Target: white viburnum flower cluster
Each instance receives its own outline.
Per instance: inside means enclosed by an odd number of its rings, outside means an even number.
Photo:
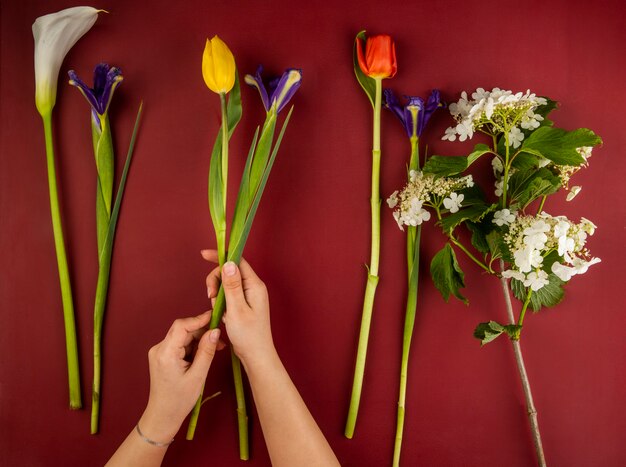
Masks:
[[[474,185],[473,179],[471,175],[456,178],[446,177],[437,178],[431,174],[425,174],[420,171],[411,170],[409,174],[409,182],[402,191],[396,191],[386,200],[390,208],[395,208],[393,215],[400,229],[404,230],[403,226],[417,226],[430,219],[432,214],[423,207],[443,204],[451,213],[457,212],[462,205],[464,195],[455,192]]]
[[[551,265],[550,271],[564,281],[569,281],[575,274],[584,274],[590,266],[600,262],[600,258],[592,258],[585,247],[587,237],[595,232],[596,225],[583,217],[579,223],[572,222],[563,216],[552,216],[544,212],[536,216],[518,216],[510,223],[508,232],[503,237],[504,241],[508,247],[514,260],[513,268],[502,273],[503,277],[512,278],[522,281],[525,286],[537,291],[549,283],[548,274],[543,268],[544,258],[555,250],[560,258]],[[509,213],[505,213],[506,209],[498,212],[498,219],[508,218]],[[495,215],[494,222],[498,223]]]
[[[532,93],[528,89],[525,94],[521,92],[515,93],[511,91],[495,88],[490,91],[478,87],[469,99],[466,91],[462,92],[461,97],[458,102],[449,105],[450,112],[457,122],[456,126],[447,128],[442,140],[455,141],[458,136],[459,141],[464,141],[473,137],[475,131],[482,130],[494,135],[504,132],[508,133],[509,145],[516,149],[521,145],[524,135],[520,128],[528,130],[532,130],[539,127],[544,117],[534,112],[539,106],[547,104],[547,100]]]

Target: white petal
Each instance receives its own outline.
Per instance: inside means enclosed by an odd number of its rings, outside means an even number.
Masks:
[[[32,29],[35,42],[35,69],[36,91],[36,104],[40,113],[49,112],[54,106],[56,99],[58,77],[61,65],[66,55],[73,46],[94,24],[100,11],[94,8],[82,6],[65,9],[58,12],[39,17],[32,25]]]

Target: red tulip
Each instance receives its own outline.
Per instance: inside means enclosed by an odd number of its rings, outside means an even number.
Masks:
[[[375,35],[367,38],[365,45],[365,54],[363,51],[363,40],[357,37],[357,55],[359,66],[365,75],[372,78],[392,78],[397,73],[397,67],[395,51],[395,44],[389,35]]]

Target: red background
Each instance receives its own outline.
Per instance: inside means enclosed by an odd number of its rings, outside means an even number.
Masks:
[[[87,106],[82,96],[66,84],[66,71],[72,67],[87,81],[99,60],[122,67],[125,78],[111,108],[120,168],[139,100],[145,100],[145,113],[118,227],[104,335],[104,378],[100,435],[89,436],[89,405],[79,413],[68,410],[61,306],[50,218],[42,125],[34,106],[32,21],[38,16],[74,5],[66,1],[5,1],[1,3],[0,292],[0,424],[0,464],[8,466],[102,465],[132,428],[144,408],[148,392],[147,349],[162,338],[174,318],[196,314],[208,308],[203,278],[209,269],[198,250],[215,245],[206,199],[209,152],[218,127],[219,99],[205,88],[199,69],[205,38],[218,33],[234,51],[241,73],[252,72],[260,61],[274,74],[292,65],[304,69],[304,84],[293,100],[296,108],[247,245],[246,255],[270,289],[275,343],[300,392],[345,466],[389,465],[392,454],[405,294],[404,235],[398,230],[387,207],[383,207],[381,281],[378,290],[361,407],[355,438],[351,442],[341,436],[348,404],[369,247],[370,105],[354,79],[351,66],[352,40],[359,29],[392,34],[397,42],[398,77],[384,83],[401,94],[424,94],[437,86],[449,102],[479,86],[533,91],[562,102],[553,119],[563,128],[590,127],[604,138],[604,146],[594,152],[590,168],[576,176],[575,183],[585,187],[574,203],[565,203],[561,192],[545,206],[551,213],[590,218],[600,227],[588,246],[604,261],[570,283],[563,304],[527,318],[523,343],[549,465],[558,467],[626,465],[626,429],[622,277],[624,258],[624,72],[625,10],[621,1],[501,1],[347,2],[169,1],[137,2],[103,1],[93,6],[109,10],[67,56],[62,69],[54,120],[63,211],[80,337],[83,399],[90,401],[92,310],[97,270],[94,218],[95,177]],[[428,278],[428,263],[444,241],[432,222],[424,229],[420,298],[410,368],[403,465],[530,466],[535,459],[511,346],[504,338],[482,349],[471,333],[478,321],[505,320],[499,284],[463,259],[470,305],[443,301]],[[228,354],[220,354],[210,372],[206,393],[224,392],[204,407],[194,442],[185,442],[182,431],[166,456],[165,465],[237,465],[235,410]],[[409,148],[401,126],[389,112],[383,116],[382,194],[387,195],[403,184]],[[248,144],[264,114],[255,90],[244,88],[244,117],[231,146],[232,201]],[[443,111],[434,117],[424,139],[434,154],[463,154],[471,146],[439,141],[451,118]],[[270,465],[260,427],[253,413],[251,465]],[[477,168],[489,171],[488,161]]]

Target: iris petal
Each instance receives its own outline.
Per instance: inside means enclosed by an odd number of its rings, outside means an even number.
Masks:
[[[302,79],[302,71],[298,69],[287,69],[282,76],[271,96],[271,104],[277,106],[277,113],[281,111],[287,104],[300,86]]]
[[[69,83],[79,89],[90,105],[94,113],[94,117],[99,116],[101,117],[107,113],[113,94],[118,85],[122,82],[123,78],[121,70],[115,67],[111,67],[107,64],[102,63],[97,65],[94,71],[94,88],[89,88],[77,75],[73,69],[68,72],[70,79]],[[98,122],[99,118],[93,118]]]
[[[254,76],[248,74],[244,77],[244,81],[249,85],[254,87],[258,90],[262,100],[265,110],[269,112],[270,102],[269,97],[261,76],[263,70],[263,66],[259,65],[256,72]]]

